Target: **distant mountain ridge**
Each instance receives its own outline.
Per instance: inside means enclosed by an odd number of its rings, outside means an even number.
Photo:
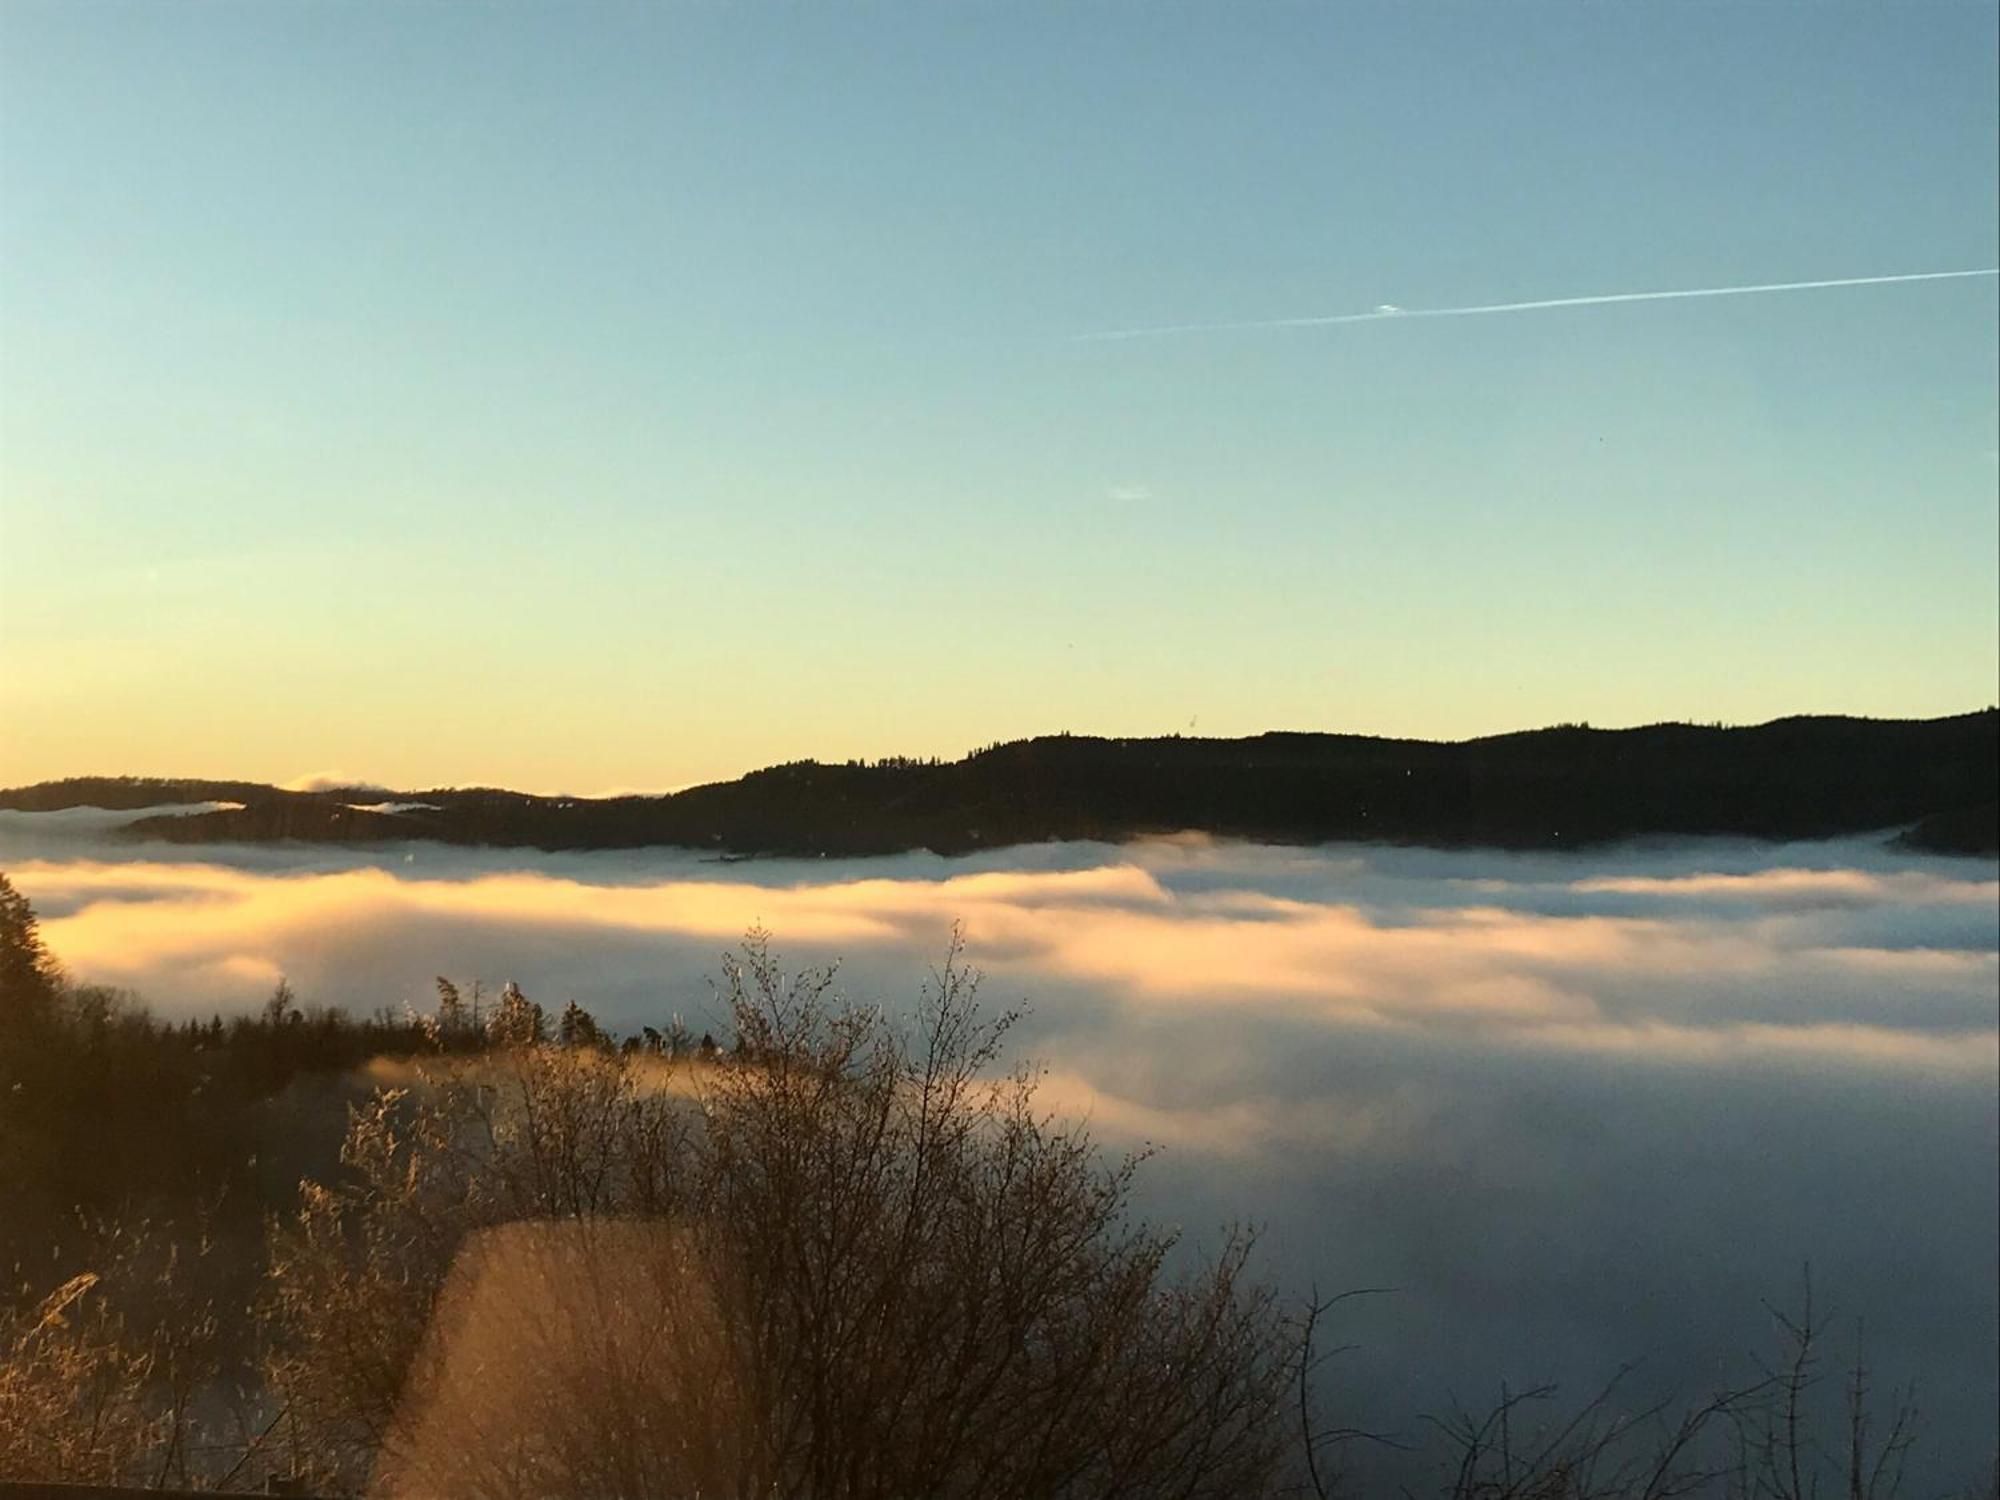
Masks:
[[[179,843],[440,841],[454,844],[575,850],[671,845],[735,855],[871,855],[926,848],[945,854],[1059,839],[1117,840],[1181,831],[1286,844],[1357,840],[1444,847],[1571,848],[1637,836],[1715,834],[1786,840],[1897,829],[1910,847],[1962,854],[2000,853],[2000,710],[1924,721],[1798,716],[1747,728],[1665,724],[1611,731],[1571,725],[1451,743],[1284,731],[1237,739],[1050,736],[996,745],[954,762],[792,763],[659,797],[558,798],[479,787],[396,792],[373,786],[294,791],[243,781],[153,778],[77,778],[0,791],[0,808],[39,811],[88,806],[127,811],[212,801],[241,806],[134,818],[127,833]]]

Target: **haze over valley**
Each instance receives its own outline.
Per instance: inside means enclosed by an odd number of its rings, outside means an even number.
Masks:
[[[304,1001],[352,1008],[427,1006],[434,976],[517,984],[554,1011],[573,998],[621,1032],[681,1015],[693,1032],[727,1033],[715,981],[747,928],[765,927],[788,963],[840,962],[842,987],[905,1016],[958,922],[991,1004],[1028,1003],[1013,1049],[1043,1065],[1046,1106],[1085,1117],[1108,1148],[1160,1145],[1140,1206],[1212,1247],[1225,1220],[1260,1223],[1270,1268],[1289,1287],[1396,1286],[1342,1315],[1343,1377],[1354,1417],[1407,1435],[1410,1415],[1554,1377],[1578,1392],[1639,1357],[1649,1389],[1700,1387],[1720,1354],[1747,1355],[1806,1264],[1844,1329],[1863,1318],[1880,1380],[1922,1379],[1928,1478],[1971,1483],[1988,1452],[1996,1393],[1993,1309],[2000,890],[1990,859],[1925,855],[1880,836],[1830,841],[1652,840],[1568,853],[1241,844],[1195,835],[1123,844],[1051,843],[970,854],[720,861],[672,848],[538,853],[427,842],[179,846],[117,834],[129,811],[0,812],[0,862],[37,905],[51,949],[77,974],[139,992],[167,1019],[255,1011],[282,977]]]

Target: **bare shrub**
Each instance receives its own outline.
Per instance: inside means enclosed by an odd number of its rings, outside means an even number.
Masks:
[[[435,1303],[463,1241],[478,1229],[520,1221],[664,1214],[678,1208],[694,1120],[659,1060],[564,1051],[533,1041],[481,1059],[441,1059],[420,1088],[384,1090],[352,1112],[341,1156],[348,1176],[338,1184],[302,1183],[300,1208],[272,1228],[263,1315],[269,1336],[266,1373],[284,1414],[278,1447],[297,1476],[340,1489],[357,1487],[384,1443]]]
[[[1875,1410],[1859,1340],[1836,1401],[1822,1388],[1821,1351],[1826,1324],[1816,1315],[1809,1276],[1794,1312],[1770,1308],[1779,1345],[1775,1360],[1758,1360],[1756,1378],[1682,1407],[1664,1400],[1632,1405],[1622,1399],[1634,1366],[1626,1366],[1586,1400],[1565,1408],[1552,1384],[1508,1392],[1478,1416],[1461,1409],[1428,1420],[1449,1463],[1440,1491],[1451,1500],[1667,1500],[1696,1494],[1726,1500],[1811,1500],[1843,1494],[1849,1500],[1893,1500],[1899,1491],[1905,1460],[1916,1439],[1916,1411],[1907,1391],[1892,1393],[1886,1412]],[[1314,1475],[1314,1489],[1323,1497],[1331,1492]]]
[[[1268,1493],[1286,1461],[1297,1341],[1271,1294],[1245,1277],[1248,1243],[1237,1237],[1205,1270],[1171,1275],[1172,1236],[1127,1219],[1136,1158],[1105,1166],[1083,1131],[1036,1112],[1032,1074],[996,1070],[1010,1016],[984,1017],[956,944],[928,990],[913,1034],[835,996],[828,971],[785,977],[756,933],[726,978],[737,1051],[714,1061],[525,1045],[356,1114],[347,1147],[350,1183],[314,1189],[273,1243],[274,1378],[293,1408],[301,1466],[350,1481],[378,1453],[387,1493],[497,1497],[551,1492],[551,1470],[596,1451],[586,1488],[601,1495],[715,1494],[830,1497],[985,1495],[1197,1497]],[[439,1470],[436,1453],[472,1451],[511,1402],[436,1400],[473,1349],[483,1368],[559,1368],[565,1399],[534,1402],[490,1461]],[[595,1231],[578,1240],[479,1241],[429,1345],[423,1333],[469,1234],[520,1220],[567,1220],[584,1227],[637,1218],[670,1228],[653,1253]],[[581,1334],[581,1309],[619,1318],[617,1334]],[[598,1356],[564,1360],[539,1347],[569,1336]],[[527,1288],[564,1285],[538,1302]]]
[[[465,1243],[441,1296],[371,1489],[380,1496],[581,1494],[600,1495],[704,1495],[765,1492],[762,1478],[771,1469],[767,1429],[751,1409],[740,1345],[730,1337],[712,1273],[691,1236],[659,1220],[524,1221],[478,1232]]]
[[[222,1327],[228,1270],[199,1225],[166,1226],[143,1222],[89,1226],[86,1258],[98,1268],[82,1271],[0,1321],[0,1472],[12,1478],[57,1482],[188,1483],[204,1476],[215,1454],[230,1448]]]
[[[0,1472],[16,1478],[63,1482],[115,1482],[133,1475],[156,1439],[155,1425],[142,1397],[151,1363],[129,1341],[102,1293],[99,1273],[85,1272],[69,1279],[0,1331]]]

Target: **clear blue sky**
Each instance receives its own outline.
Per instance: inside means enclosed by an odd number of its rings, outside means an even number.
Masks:
[[[1991,4],[1629,3],[1422,5],[34,3],[0,0],[0,782],[105,770],[286,776],[327,768],[403,784],[480,780],[583,791],[704,780],[781,758],[940,752],[1039,731],[1243,733],[1279,726],[1459,736],[1555,720],[1756,719],[1805,710],[1929,715],[1985,705],[1998,675],[1996,287],[1991,279],[1100,343],[1077,336],[1126,327],[1995,266],[1997,13]]]

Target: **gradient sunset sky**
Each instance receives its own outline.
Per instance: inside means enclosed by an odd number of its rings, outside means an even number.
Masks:
[[[1979,268],[2000,264],[1996,8],[1987,3],[1197,4],[122,4],[0,0],[0,785],[84,772],[290,777],[325,769],[405,787],[474,781],[583,792],[687,784],[794,757],[943,753],[1041,731],[1236,734],[1282,726],[1456,737],[1558,721],[1758,720],[1793,712],[1941,715],[1991,703],[2000,671],[2000,306],[1993,277],[1454,317],[1095,340],[1110,331]]]

